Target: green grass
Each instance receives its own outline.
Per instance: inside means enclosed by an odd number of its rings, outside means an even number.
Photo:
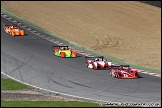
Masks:
[[[87,102],[71,101],[7,101],[1,100],[1,107],[142,107],[140,106],[104,106],[106,105],[101,106],[97,103]]]
[[[31,89],[33,88],[27,85],[25,85],[23,84],[8,78],[1,78],[1,90],[14,90],[27,89]]]
[[[95,103],[86,102],[70,101],[1,101],[1,107],[99,107],[99,104]]]

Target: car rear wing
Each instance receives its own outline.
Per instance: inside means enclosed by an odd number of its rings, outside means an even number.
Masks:
[[[12,26],[10,25],[3,24],[3,27],[8,26]]]
[[[67,47],[68,49],[68,46],[66,45],[62,46],[52,46],[52,50],[54,47],[59,47],[57,48],[63,47]]]
[[[120,68],[118,67],[122,67],[123,69],[127,67],[129,68],[131,66],[127,65],[111,65],[111,68],[118,69]]]
[[[131,67],[128,65],[121,65],[119,66],[126,67]]]
[[[13,26],[14,24],[9,25],[7,24],[3,24],[3,26]]]
[[[111,68],[115,69],[119,69],[120,65],[111,65]]]
[[[91,56],[89,57],[85,56],[85,59],[90,59],[101,58],[103,61],[104,57],[105,56]]]
[[[3,24],[3,27],[7,27],[14,26],[14,23],[13,25],[11,24],[12,25]],[[15,26],[18,28],[18,26],[16,24]]]
[[[128,65],[112,65],[112,67],[121,67],[119,66],[124,67],[131,67]]]

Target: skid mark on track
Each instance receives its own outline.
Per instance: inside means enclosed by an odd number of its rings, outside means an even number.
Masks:
[[[13,59],[13,61],[17,62],[17,65],[19,61],[20,62],[22,63],[18,66],[16,66],[18,67],[12,70],[8,71],[9,73],[7,74],[10,74],[14,72],[24,66],[28,64],[26,63],[28,63],[32,60],[33,56],[33,53],[31,56],[29,60],[25,62],[25,57],[23,61],[18,60],[14,57],[13,56],[9,56],[9,55],[5,53],[5,55],[12,59]],[[3,53],[4,53],[4,52],[3,51]],[[24,53],[24,55],[25,55],[25,54]]]
[[[129,94],[136,93],[136,91],[138,91],[140,89],[141,85],[140,81],[138,80],[132,83],[128,83],[128,85],[123,84],[125,83],[126,80],[127,83],[127,79],[125,80],[124,81],[124,82],[121,82],[122,79],[116,79],[119,81],[113,82],[111,84],[111,82],[107,85],[109,85],[107,90],[106,88],[104,91],[105,92],[111,92],[112,94],[119,95],[120,98],[117,99],[122,99],[124,96],[129,96]],[[115,87],[121,87],[123,90],[123,92],[119,93],[121,92],[115,91],[113,90],[116,90]],[[135,87],[131,87],[133,86],[133,83],[137,83],[139,84]],[[138,96],[133,96],[135,95],[131,96],[132,97],[137,97],[138,99]],[[142,96],[141,98],[143,98]],[[119,100],[115,100],[117,101]]]
[[[6,59],[5,61],[6,56],[4,52],[2,50],[1,52],[1,61],[2,59],[1,64],[1,70],[3,70],[4,68],[5,72],[7,72],[6,63]],[[3,60],[3,64],[2,62]],[[2,57],[3,56],[5,57]]]
[[[132,91],[128,93],[137,93],[135,92],[139,90],[141,86],[141,82],[139,81],[136,82],[138,83],[136,89],[135,89]],[[132,85],[131,83],[130,85]],[[131,88],[131,87],[130,86],[130,88]]]
[[[48,83],[53,82],[54,83],[64,87],[63,87],[72,88],[71,86],[67,86],[68,85],[62,84],[61,82],[56,81],[53,79],[55,77],[55,78],[58,78],[62,80],[64,80],[62,77],[58,77],[58,76],[54,75],[54,73],[55,71],[51,71],[51,70],[45,72],[47,72],[47,74],[43,74],[43,73],[45,73],[43,69],[42,66],[40,68],[41,69],[41,72],[42,74],[40,74],[47,78],[48,79]],[[52,78],[53,77],[53,78]]]
[[[17,68],[17,70],[19,73],[21,81],[23,81],[24,82],[21,70],[20,68]],[[18,60],[15,60],[16,63],[15,64],[19,65],[19,64]],[[22,62],[22,64],[20,66],[24,64]],[[24,60],[25,62],[25,57]]]
[[[62,84],[57,82],[57,81],[52,80],[54,79],[50,79],[51,81],[57,84],[68,88],[73,88],[69,86],[67,86]]]
[[[91,88],[96,89],[108,86],[108,87],[112,84],[116,84],[120,81],[114,82],[114,79],[113,78],[109,78],[108,80],[103,82],[102,84],[98,84],[96,87],[96,85],[93,87]],[[101,79],[103,79],[102,77]]]
[[[108,89],[105,90],[105,92],[109,92],[112,91],[109,89],[113,89],[113,88],[118,86],[119,84],[120,86],[121,81],[119,80],[116,82],[111,83],[112,84],[114,85],[110,85],[109,83],[109,85]],[[110,90],[110,91],[109,91],[109,90]]]
[[[84,85],[80,84],[70,80],[67,80],[70,82],[77,85],[89,88],[91,88],[91,87]]]

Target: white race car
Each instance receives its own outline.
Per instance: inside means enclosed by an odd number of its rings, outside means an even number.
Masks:
[[[96,56],[92,57],[85,57],[86,61],[86,65],[87,67],[95,70],[100,69],[110,69],[111,68],[111,64],[112,62],[107,61],[109,60],[104,60],[104,57],[102,56]]]

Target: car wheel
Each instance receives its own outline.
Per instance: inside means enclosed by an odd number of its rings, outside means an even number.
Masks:
[[[112,77],[115,78],[115,73],[114,74],[113,72]]]
[[[87,64],[86,62],[86,66],[87,68]]]
[[[3,29],[6,30],[6,28]]]
[[[114,73],[114,78],[117,78],[117,74]]]
[[[97,68],[96,69],[94,65],[92,65],[94,70],[98,69]]]
[[[120,76],[117,74],[116,77],[117,78]]]
[[[65,53],[64,52],[60,52],[60,57],[63,58],[65,57]]]
[[[88,63],[86,63],[86,67],[88,67]]]
[[[13,32],[10,33],[12,34],[10,35],[15,36],[15,33]]]

